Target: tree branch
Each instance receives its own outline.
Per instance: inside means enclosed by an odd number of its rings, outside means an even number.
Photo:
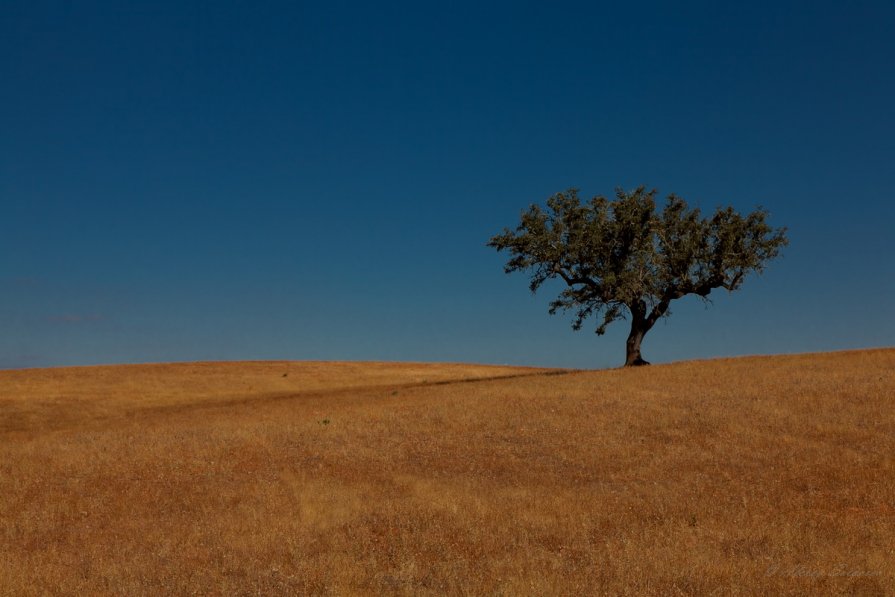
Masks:
[[[587,286],[593,290],[599,295],[602,295],[603,291],[603,287],[593,279],[585,276],[572,276],[566,273],[560,265],[554,265],[553,272],[561,277],[570,287],[576,284],[581,284]]]
[[[650,330],[660,318],[666,314],[670,304],[670,300],[662,299],[652,310],[645,320],[646,331]]]

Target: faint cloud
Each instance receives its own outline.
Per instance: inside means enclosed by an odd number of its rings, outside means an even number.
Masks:
[[[16,277],[11,280],[13,286],[20,287],[35,287],[41,284],[40,280],[37,277],[27,276],[25,277]]]
[[[0,369],[21,369],[34,367],[44,365],[47,361],[46,356],[32,353],[25,353],[17,355],[7,356],[0,355]]]
[[[66,315],[53,316],[47,317],[48,322],[56,324],[68,325],[90,323],[102,321],[106,318],[102,315],[98,314],[64,314]]]
[[[38,277],[32,276],[19,276],[17,277],[8,277],[0,278],[0,286],[20,289],[41,287],[42,282]]]

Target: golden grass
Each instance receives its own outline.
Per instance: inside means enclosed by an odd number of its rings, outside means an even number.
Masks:
[[[215,363],[0,371],[0,593],[7,594],[550,594],[714,594],[759,595],[850,594],[883,595],[895,592],[895,349],[722,360],[595,372],[564,372],[485,366],[353,363]]]

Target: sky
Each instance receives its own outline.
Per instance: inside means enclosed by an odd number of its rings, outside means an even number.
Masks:
[[[707,212],[726,204],[744,212],[763,205],[773,225],[789,227],[790,247],[760,276],[750,276],[738,293],[715,292],[710,307],[691,297],[673,303],[672,316],[656,326],[643,342],[644,357],[655,362],[740,355],[823,351],[895,345],[895,180],[895,5],[888,2],[321,2],[60,2],[0,1],[0,368],[174,361],[271,359],[449,361],[590,368],[615,367],[624,361],[625,322],[617,322],[600,338],[591,325],[573,333],[570,315],[547,315],[547,304],[562,287],[548,284],[532,297],[525,274],[504,275],[505,256],[484,245],[491,236],[516,224],[523,209],[573,186],[588,198],[642,185],[677,194]]]

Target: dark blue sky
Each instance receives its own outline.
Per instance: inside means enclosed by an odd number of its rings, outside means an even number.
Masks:
[[[697,300],[678,301],[673,316],[646,336],[643,354],[654,362],[727,355],[830,350],[895,344],[895,200],[895,10],[888,2],[608,3],[461,3],[51,2],[7,0],[0,5],[0,368],[125,362],[236,359],[343,359],[457,361],[596,367],[621,364],[626,324],[615,323],[605,337],[570,330],[570,318],[545,313],[557,285],[530,296],[525,276],[502,274],[503,256],[484,246],[489,236],[516,222],[522,208],[572,186],[589,196],[644,184],[681,195],[706,210],[728,203],[743,211],[765,205],[774,224],[789,226],[791,245],[763,276],[749,278],[738,294],[718,294],[708,310]]]

